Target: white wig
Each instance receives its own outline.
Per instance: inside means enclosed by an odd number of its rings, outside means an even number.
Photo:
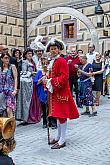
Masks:
[[[34,41],[31,42],[30,47],[31,49],[36,50],[40,50],[44,51],[45,49],[45,47],[42,43],[43,37],[39,35],[39,36],[36,37]]]

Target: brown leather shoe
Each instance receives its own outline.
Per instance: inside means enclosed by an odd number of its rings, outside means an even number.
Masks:
[[[52,145],[58,142],[58,140],[52,139],[54,140],[50,141],[49,145]]]
[[[57,143],[50,148],[52,149],[58,149],[62,148],[66,146],[66,145],[65,141],[62,145],[60,145]]]

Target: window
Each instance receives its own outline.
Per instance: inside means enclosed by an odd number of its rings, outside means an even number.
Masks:
[[[66,33],[65,34],[65,38],[73,38],[74,36],[74,24],[66,24],[65,27]]]
[[[74,20],[70,20],[68,21],[62,22],[62,40],[66,42],[71,42],[76,40],[77,32],[77,25],[76,27],[77,23],[75,18]]]

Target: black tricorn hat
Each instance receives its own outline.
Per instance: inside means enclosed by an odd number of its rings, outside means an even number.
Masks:
[[[56,46],[61,50],[63,50],[65,46],[63,42],[64,41],[59,40],[55,38],[52,38],[48,43],[46,46],[46,52],[49,52],[50,50],[51,45],[52,46]]]

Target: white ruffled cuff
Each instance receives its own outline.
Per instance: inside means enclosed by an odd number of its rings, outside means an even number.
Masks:
[[[47,87],[49,92],[52,93],[53,93],[53,88],[51,83],[51,79],[53,78],[50,78],[47,82],[46,87]]]

